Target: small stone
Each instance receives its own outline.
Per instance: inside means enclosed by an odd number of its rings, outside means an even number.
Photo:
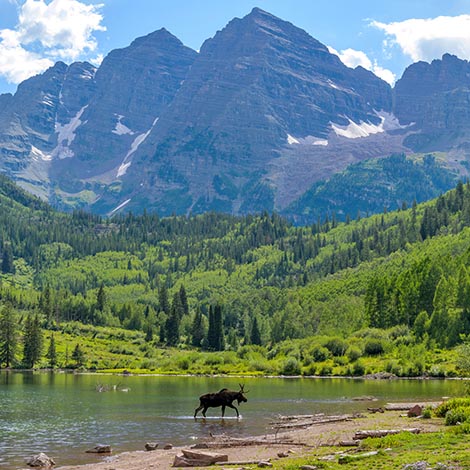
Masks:
[[[284,451],[282,452],[278,452],[277,455],[279,458],[284,458],[289,456],[289,453]]]
[[[165,444],[163,447],[164,450],[169,450],[173,448],[173,445],[168,443],[169,444]]]
[[[158,443],[146,443],[145,446],[145,450],[148,451],[153,451],[157,449],[158,447]]]
[[[53,459],[49,457],[44,453],[41,452],[27,460],[27,465],[31,467],[40,467],[49,468],[55,465],[55,463]]]
[[[304,465],[300,467],[300,470],[318,470],[318,467],[317,466],[309,465]]]

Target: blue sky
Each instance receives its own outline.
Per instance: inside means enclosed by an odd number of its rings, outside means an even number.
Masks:
[[[295,24],[329,47],[349,66],[363,65],[391,83],[400,78],[406,66],[418,60],[430,60],[441,57],[444,52],[453,53],[464,59],[470,59],[470,0],[257,0],[0,0],[0,92],[14,92],[18,83],[30,76],[41,72],[58,60],[68,63],[78,60],[88,60],[97,65],[110,50],[127,46],[133,39],[164,27],[193,49],[198,50],[206,38],[210,38],[233,18],[245,16],[256,6]]]

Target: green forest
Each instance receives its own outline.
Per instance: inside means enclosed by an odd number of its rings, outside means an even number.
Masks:
[[[60,368],[157,373],[192,373],[314,375],[354,375],[385,373],[401,376],[454,376],[464,373],[461,351],[468,347],[470,332],[470,184],[460,182],[452,190],[431,201],[367,217],[345,217],[342,223],[333,215],[308,226],[296,226],[277,214],[264,213],[238,217],[214,213],[160,218],[155,214],[125,214],[104,218],[81,211],[61,213],[17,187],[6,178],[0,176],[0,366],[16,368]]]

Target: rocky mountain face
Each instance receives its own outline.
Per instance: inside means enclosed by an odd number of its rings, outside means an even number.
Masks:
[[[395,100],[394,113],[402,124],[410,124],[415,132],[407,138],[407,144],[415,150],[420,151],[446,150],[457,145],[466,144],[470,135],[470,63],[449,54],[445,54],[441,60],[434,60],[430,63],[422,62],[415,63],[406,69],[401,79],[397,82],[394,90]]]
[[[256,8],[243,19],[235,19],[205,42],[197,54],[164,29],[137,39],[128,47],[110,52],[98,69],[86,63],[57,64],[43,74],[23,82],[14,95],[0,95],[0,170],[19,182],[24,187],[62,208],[83,207],[106,215],[122,210],[154,210],[163,215],[213,210],[242,213],[264,210],[304,210],[296,203],[312,187],[350,166],[372,158],[383,158],[398,152],[447,150],[457,173],[468,171],[461,157],[453,158],[465,150],[469,116],[469,63],[448,55],[431,64],[419,63],[408,68],[394,89],[364,68],[349,69],[322,44],[293,25]]]

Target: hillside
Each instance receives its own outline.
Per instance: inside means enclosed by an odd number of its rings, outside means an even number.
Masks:
[[[70,214],[58,213],[41,203],[37,205],[20,190],[3,180],[0,195],[0,216],[2,256],[1,300],[4,305],[11,304],[16,315],[26,318],[28,313],[39,313],[38,320],[42,327],[61,335],[73,332],[91,336],[87,341],[89,352],[95,340],[108,334],[115,338],[138,337],[148,358],[160,355],[158,348],[172,346],[181,349],[226,350],[236,352],[248,346],[259,347],[260,361],[249,366],[258,371],[273,371],[267,358],[298,361],[296,371],[337,371],[343,374],[368,354],[370,362],[400,345],[432,351],[436,348],[453,348],[469,333],[470,283],[469,270],[470,212],[470,187],[465,184],[431,202],[401,210],[345,223],[329,220],[306,227],[294,227],[277,215],[236,217],[213,214],[163,218],[148,214],[120,216],[107,220],[81,212]],[[118,361],[94,358],[95,367],[113,368]],[[395,371],[402,375],[416,372],[412,364],[400,369],[397,364]],[[122,333],[99,333],[98,328],[121,329]],[[430,371],[432,360],[416,369]],[[130,356],[122,364],[133,364]],[[387,367],[394,368],[394,361],[389,360]]]

